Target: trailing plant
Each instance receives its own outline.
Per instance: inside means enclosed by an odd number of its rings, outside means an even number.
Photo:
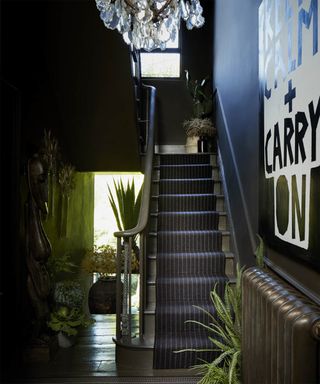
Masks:
[[[213,348],[208,350],[196,349],[186,349],[177,352],[185,352],[190,351],[197,352],[210,351],[221,352],[212,362],[201,361],[203,363],[193,366],[203,376],[197,384],[239,384],[241,371],[241,284],[243,268],[240,268],[237,264],[237,274],[236,283],[233,288],[228,282],[225,287],[224,300],[219,295],[215,286],[210,294],[210,298],[215,309],[215,315],[200,306],[194,306],[208,316],[209,325],[195,320],[188,320],[189,323],[195,323],[204,328],[208,331],[209,339],[213,343]]]

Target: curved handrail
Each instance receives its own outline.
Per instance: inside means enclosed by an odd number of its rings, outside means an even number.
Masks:
[[[150,196],[152,176],[153,158],[154,150],[155,130],[154,126],[155,108],[155,102],[156,88],[152,86],[148,86],[142,83],[142,87],[148,92],[147,104],[148,103],[147,111],[148,115],[146,120],[148,124],[147,129],[147,133],[148,137],[145,163],[144,176],[143,189],[142,193],[140,210],[137,225],[133,228],[122,231],[118,231],[114,233],[114,237],[124,237],[126,238],[134,236],[140,233],[144,230],[146,226],[148,221],[150,200]]]

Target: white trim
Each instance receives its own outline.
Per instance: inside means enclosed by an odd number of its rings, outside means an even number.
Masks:
[[[185,145],[155,145],[155,153],[161,154],[168,153],[170,154],[181,153],[183,154],[187,152],[186,151]]]

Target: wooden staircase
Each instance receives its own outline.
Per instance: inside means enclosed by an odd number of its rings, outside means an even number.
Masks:
[[[140,283],[145,285],[145,296],[144,303],[140,303],[140,307],[143,312],[143,339],[137,337],[132,339],[131,345],[126,345],[116,342],[116,361],[118,366],[128,368],[132,367],[136,369],[138,364],[142,368],[152,368],[154,357],[155,319],[156,303],[156,287],[157,267],[158,231],[159,209],[160,160],[161,154],[156,154],[154,158],[149,219],[148,228],[148,233],[146,245],[146,252],[145,281]],[[220,169],[219,160],[217,154],[210,154],[210,163],[212,167],[212,178],[214,182],[214,191],[216,202],[216,210],[219,214],[218,230],[221,232],[222,242],[222,250],[225,255],[225,274],[232,283],[235,278],[235,259],[233,251],[229,222],[224,193],[223,183],[220,176]]]

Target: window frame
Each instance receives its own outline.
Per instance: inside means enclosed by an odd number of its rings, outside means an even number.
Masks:
[[[181,80],[182,76],[182,63],[181,36],[181,32],[179,29],[178,34],[178,47],[176,48],[167,48],[164,50],[159,49],[161,48],[154,49],[153,51],[149,52],[143,49],[140,50],[140,59],[141,75],[141,79],[149,81],[153,81],[154,80],[159,81],[163,80],[170,81]],[[143,76],[142,69],[142,58],[141,53],[146,54],[151,54],[151,55],[155,53],[167,54],[171,54],[175,53],[180,55],[179,74],[179,76],[173,77],[158,77],[154,76],[154,77]]]

